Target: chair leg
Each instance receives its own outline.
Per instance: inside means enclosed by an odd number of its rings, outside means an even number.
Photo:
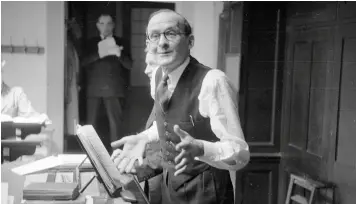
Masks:
[[[312,189],[309,200],[309,204],[312,204],[314,199],[315,189]]]
[[[285,204],[290,204],[291,195],[293,186],[293,177],[290,177],[290,181],[287,194],[286,200]]]

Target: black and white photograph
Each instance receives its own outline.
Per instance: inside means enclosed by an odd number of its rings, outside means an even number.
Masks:
[[[245,204],[356,204],[356,1],[1,1],[1,200],[1,204]]]

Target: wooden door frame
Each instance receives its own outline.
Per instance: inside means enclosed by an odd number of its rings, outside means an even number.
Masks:
[[[122,10],[123,8],[121,19],[124,19],[122,20],[123,26],[122,24],[123,32],[123,38],[130,42],[130,46],[131,44],[131,10],[134,8],[150,8],[167,9],[175,10],[175,3],[171,3],[151,2],[141,2],[137,1],[139,2],[122,2]]]

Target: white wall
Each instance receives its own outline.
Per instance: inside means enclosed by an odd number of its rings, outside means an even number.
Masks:
[[[38,46],[46,47],[47,40],[46,29],[46,2],[1,2],[1,45],[23,45],[24,43],[29,46]],[[27,54],[12,54],[2,53],[1,57],[6,60],[6,65],[3,71],[3,80],[11,86],[22,86],[32,103],[35,109],[40,112],[46,112],[47,108],[47,75],[46,62],[47,52],[43,55]]]
[[[192,54],[197,60],[206,65],[212,68],[217,68],[218,50],[218,42],[219,20],[219,16],[223,9],[223,2],[204,1],[196,2],[180,1],[176,3],[176,11],[184,16],[189,22],[193,28],[193,33],[195,37],[195,44],[192,50]]]
[[[46,21],[47,48],[46,46],[47,54],[46,62],[47,72],[47,112],[49,116],[53,123],[53,127],[55,130],[54,135],[55,149],[59,152],[63,152],[64,120],[64,54],[65,30],[65,2],[61,1],[47,1],[46,5],[47,23]]]
[[[7,61],[6,65],[4,69],[2,79],[11,86],[22,86],[37,111],[47,113],[49,117],[53,122],[50,128],[55,129],[53,137],[55,144],[55,149],[61,152],[63,148],[63,105],[64,97],[63,98],[64,79],[64,2],[1,2],[1,44],[10,44],[10,37],[13,45],[23,45],[25,40],[26,46],[40,46],[45,48],[45,54],[41,55],[29,54],[12,54],[2,53],[1,57]]]

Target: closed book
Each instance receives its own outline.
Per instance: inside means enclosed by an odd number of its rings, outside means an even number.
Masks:
[[[72,200],[76,199],[79,195],[79,187],[78,183],[59,183],[50,182],[46,183],[31,183],[24,188],[23,193],[23,199],[26,200]]]

